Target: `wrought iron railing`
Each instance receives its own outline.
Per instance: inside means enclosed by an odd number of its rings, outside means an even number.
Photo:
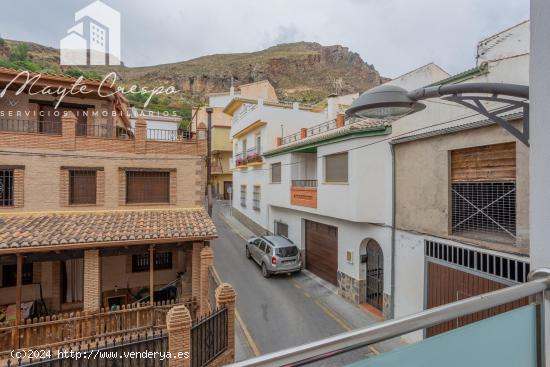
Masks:
[[[314,126],[308,129],[307,130],[307,136],[311,136],[320,134],[329,131],[333,130],[337,128],[336,119],[328,121]]]
[[[317,181],[315,178],[314,180],[310,179],[301,179],[299,180],[292,180],[291,182],[293,187],[317,187]]]
[[[296,132],[298,133],[291,134],[286,136],[282,138],[282,145],[284,145],[289,144],[293,142],[298,141],[301,139],[301,135],[300,132]]]
[[[184,141],[193,140],[195,133],[189,130],[179,130],[157,129],[147,129],[147,139],[157,141]]]
[[[193,324],[191,330],[191,339],[192,343],[191,350],[191,363],[192,367],[202,367],[207,365],[221,354],[227,350],[228,344],[228,311],[226,307],[222,307],[204,318],[196,320]]]
[[[53,135],[62,135],[62,127],[61,122],[57,121],[51,121],[47,120],[41,121],[28,120],[14,119],[0,119],[0,131],[8,132],[27,133],[31,133]]]
[[[134,128],[129,128],[117,126],[114,127],[110,124],[96,124],[76,123],[76,136],[80,136],[95,137],[111,139],[111,138],[128,139],[134,139]]]

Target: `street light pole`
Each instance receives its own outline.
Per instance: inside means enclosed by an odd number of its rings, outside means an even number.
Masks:
[[[206,161],[207,159],[207,172],[206,193],[208,200],[208,209],[210,216],[212,211],[212,196],[211,177],[212,159],[211,155],[212,149],[211,143],[212,119],[213,107],[206,107],[207,117],[207,156]]]

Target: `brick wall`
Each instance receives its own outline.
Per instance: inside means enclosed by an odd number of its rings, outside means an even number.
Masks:
[[[0,166],[21,167],[15,170],[15,203],[14,207],[0,208],[0,213],[35,211],[75,210],[74,206],[68,206],[68,172],[61,167],[97,168],[97,205],[92,206],[78,207],[78,210],[92,210],[128,208],[125,204],[125,174],[121,168],[170,170],[170,204],[158,205],[131,205],[132,209],[159,207],[196,207],[202,204],[204,192],[203,158],[199,156],[172,156],[168,155],[93,153],[76,151],[71,153],[65,152],[28,149],[11,150],[21,154],[0,155]]]

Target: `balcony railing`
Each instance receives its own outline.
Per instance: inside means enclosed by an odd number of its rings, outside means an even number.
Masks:
[[[43,134],[54,135],[62,135],[62,127],[61,122],[57,121],[39,121],[16,119],[0,119],[0,131],[6,132],[29,133]]]
[[[164,141],[181,141],[192,140],[195,134],[189,130],[179,130],[157,129],[147,129],[147,140]]]
[[[94,137],[105,138],[112,139],[110,138],[130,139],[134,139],[134,129],[116,126],[115,128],[110,124],[81,124],[77,123],[75,132],[76,136],[81,136]]]
[[[293,142],[298,141],[301,139],[301,135],[300,132],[296,132],[298,133],[291,134],[286,136],[282,138],[282,145],[288,144]]]
[[[514,366],[528,366],[543,365],[548,358],[544,335],[548,335],[546,328],[550,304],[547,294],[550,289],[550,269],[541,269],[531,273],[531,281],[430,309],[422,312],[333,336],[328,338],[257,357],[229,365],[233,367],[288,366],[299,366],[328,359],[335,356],[452,320],[530,297],[532,301],[530,305],[500,314],[411,345],[367,359],[353,365],[376,366],[399,366],[410,365],[430,367],[446,365],[445,361],[453,361],[453,365]]]
[[[292,180],[291,183],[293,187],[317,187],[317,180],[315,179],[301,179],[299,180]]]

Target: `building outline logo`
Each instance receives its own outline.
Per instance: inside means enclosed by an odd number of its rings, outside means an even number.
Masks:
[[[121,65],[121,17],[119,12],[103,3],[102,1],[98,0],[85,7],[75,13],[75,25],[67,30],[67,36],[60,40],[60,64],[65,65]]]

